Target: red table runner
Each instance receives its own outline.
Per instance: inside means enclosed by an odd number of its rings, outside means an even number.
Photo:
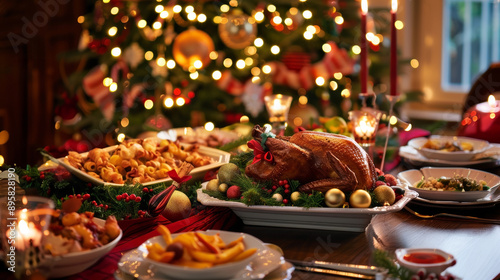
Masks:
[[[123,232],[123,236],[116,247],[94,265],[86,270],[80,273],[65,279],[80,280],[114,279],[113,275],[117,268],[117,264],[123,254],[139,246],[150,238],[159,235],[156,229],[160,223],[167,226],[172,233],[200,230],[215,229],[227,230],[237,222],[238,218],[229,208],[219,207],[206,207],[196,213],[194,210],[190,217],[173,223],[162,216],[151,218],[137,219],[119,222]]]

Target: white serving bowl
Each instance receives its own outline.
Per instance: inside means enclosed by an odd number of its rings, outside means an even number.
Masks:
[[[421,269],[425,269],[426,273],[434,273],[438,275],[440,274],[449,267],[456,264],[456,260],[452,255],[445,252],[439,249],[423,248],[400,248],[395,251],[396,256],[398,263],[413,272],[417,272]],[[409,261],[404,259],[404,255],[405,256],[414,253],[422,253],[427,255],[431,254],[435,254],[439,255],[444,258],[444,261],[436,263],[429,263],[415,262]]]
[[[248,234],[233,232],[216,230],[202,231],[201,233],[209,235],[219,234],[221,238],[226,244],[242,236],[244,244],[246,249],[257,248],[257,251],[251,256],[240,261],[227,263],[218,265],[208,268],[199,269],[159,262],[147,258],[147,251],[146,246],[153,243],[158,243],[165,248],[165,241],[161,235],[149,239],[137,248],[142,254],[143,259],[154,267],[158,273],[176,279],[195,279],[199,280],[214,279],[230,279],[234,277],[239,273],[245,270],[246,267],[251,264],[252,260],[257,257],[258,259],[262,255],[268,254],[270,250],[262,241]],[[280,257],[278,253],[276,253],[273,260],[269,260],[264,265],[269,266],[270,272],[280,264]],[[172,234],[172,238],[174,238],[182,233]]]
[[[488,141],[465,137],[451,136],[441,136],[433,135],[428,138],[424,137],[415,138],[409,141],[408,145],[416,150],[425,157],[429,159],[433,159],[451,161],[467,161],[471,160],[476,156],[484,152],[491,147]],[[456,143],[458,144],[466,142],[471,144],[474,150],[470,151],[459,151],[451,152],[435,150],[433,149],[423,148],[424,144],[429,140],[436,141],[439,145],[443,145],[446,143]]]
[[[54,262],[55,262],[51,268],[49,276],[51,278],[58,278],[65,277],[79,273],[85,270],[93,265],[100,259],[104,256],[116,246],[122,237],[123,233],[121,230],[119,236],[109,243],[101,247],[90,250],[79,252],[74,252],[63,255],[62,256],[52,257]],[[105,222],[104,220],[96,218],[92,219],[96,224],[100,226],[104,226]]]
[[[415,169],[402,172],[398,174],[398,179],[410,189],[419,193],[419,197],[432,200],[449,201],[477,201],[477,200],[485,197],[500,186],[500,177],[494,174],[479,170],[467,168],[455,168],[433,167],[424,167],[419,170]],[[461,176],[478,181],[483,180],[490,189],[479,191],[466,191],[462,192],[456,191],[448,191],[426,190],[414,187],[417,183],[430,177],[436,178],[444,177],[451,178],[457,176]]]

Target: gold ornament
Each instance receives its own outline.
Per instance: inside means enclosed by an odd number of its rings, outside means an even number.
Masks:
[[[369,193],[367,191],[363,190],[355,190],[351,195],[349,200],[350,206],[357,208],[368,208],[371,204],[371,197]]]
[[[225,45],[233,49],[242,49],[250,45],[255,39],[257,35],[257,24],[253,18],[245,14],[239,10],[233,10],[235,11],[225,16],[221,22],[218,27],[219,36]]]
[[[325,203],[328,207],[337,208],[342,206],[345,202],[345,195],[340,189],[336,188],[332,188],[325,193]]]
[[[201,61],[202,63],[201,67],[196,67],[199,69],[205,68],[210,62],[210,53],[215,50],[214,44],[210,36],[203,31],[196,29],[188,29],[177,36],[174,41],[172,50],[174,59],[179,65],[185,69],[189,68],[190,66],[194,66],[196,61]]]
[[[292,202],[296,202],[300,197],[300,192],[296,191],[292,193],[290,197],[292,201]]]
[[[392,205],[395,201],[395,194],[394,190],[390,187],[386,185],[381,185],[376,188],[375,187],[374,193],[375,197],[378,202],[379,205],[387,206]]]

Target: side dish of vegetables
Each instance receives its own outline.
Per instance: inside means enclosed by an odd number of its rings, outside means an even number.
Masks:
[[[460,192],[473,191],[479,191],[488,190],[489,188],[486,184],[486,182],[482,180],[477,181],[475,180],[460,176],[457,176],[452,178],[442,177],[438,178],[430,177],[426,179],[423,178],[421,181],[417,182],[413,187],[426,190],[447,191],[456,191]]]

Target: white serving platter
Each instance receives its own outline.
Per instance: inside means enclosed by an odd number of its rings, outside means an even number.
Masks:
[[[494,174],[479,170],[464,168],[425,167],[419,170],[415,169],[405,171],[398,174],[398,179],[405,184],[405,188],[419,192],[419,198],[438,201],[472,202],[481,199],[483,199],[495,191],[500,185],[500,177]],[[477,191],[466,191],[462,192],[454,191],[448,191],[426,190],[413,187],[419,182],[430,177],[436,178],[444,177],[451,178],[456,176],[461,176],[478,181],[483,179],[490,188],[489,190]]]
[[[202,180],[207,171],[212,171],[229,162],[230,158],[230,153],[217,149],[204,146],[200,146],[198,152],[202,155],[210,157],[215,162],[204,166],[194,168],[190,173],[192,180]],[[100,179],[93,177],[86,173],[72,166],[67,160],[67,156],[65,157],[56,159],[51,157],[52,161],[63,166],[71,173],[82,180],[96,184],[110,186],[122,186],[125,184],[119,184],[110,182],[106,182]],[[165,183],[169,185],[174,181],[169,177],[167,178],[161,179],[143,183],[140,183],[145,186],[161,183]],[[119,146],[117,145],[102,149],[105,151],[111,153]],[[82,157],[87,157],[88,152],[81,153]]]
[[[406,190],[404,196],[394,204],[390,206],[386,206],[370,208],[339,208],[317,207],[307,208],[291,206],[249,206],[240,202],[220,200],[210,196],[202,191],[206,186],[205,182],[201,188],[197,190],[197,198],[200,203],[207,206],[217,206],[230,208],[247,225],[256,225],[261,226],[312,229],[341,231],[356,232],[364,232],[365,228],[371,221],[373,215],[396,212],[402,209],[409,201],[418,196],[417,192],[410,190]]]

